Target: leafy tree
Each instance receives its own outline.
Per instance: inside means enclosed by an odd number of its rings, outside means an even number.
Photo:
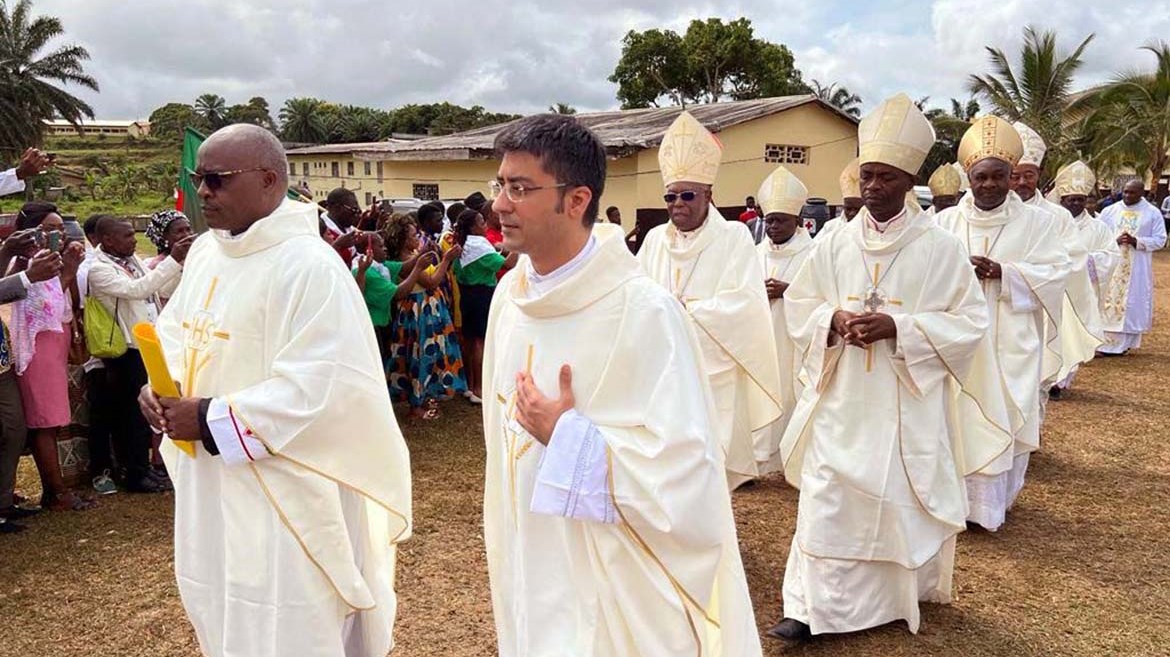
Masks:
[[[727,98],[738,100],[808,92],[791,53],[785,46],[756,39],[750,19],[742,18],[726,23],[717,18],[693,20],[683,36],[669,30],[630,31],[624,38],[622,55],[609,80],[619,85],[617,98],[624,108],[659,106],[660,101],[675,105],[716,101]]]
[[[13,5],[5,0],[0,0],[0,158],[11,158],[28,146],[41,144],[45,133],[44,120],[59,118],[78,124],[84,117],[93,118],[93,110],[87,103],[65,91],[62,86],[72,83],[97,92],[99,83],[84,70],[83,63],[89,60],[88,50],[78,45],[64,45],[46,53],[42,52],[50,42],[63,36],[65,31],[59,19],[47,16],[32,16],[32,3],[28,0],[20,0]]]
[[[1087,159],[1096,169],[1115,172],[1122,167],[1131,167],[1139,171],[1146,171],[1155,184],[1170,163],[1170,79],[1170,44],[1160,41],[1141,48],[1155,56],[1157,62],[1153,72],[1131,71],[1120,73],[1109,83],[1094,93],[1087,94],[1073,105],[1074,112],[1084,112],[1082,143],[1091,154]]]
[[[268,102],[262,97],[253,97],[245,104],[232,105],[226,111],[225,118],[226,124],[239,123],[247,123],[260,126],[270,130],[275,130],[275,125],[271,115]]]
[[[151,135],[158,140],[167,141],[177,141],[182,140],[185,128],[189,126],[201,130],[205,130],[209,127],[204,118],[198,114],[191,105],[172,102],[155,109],[150,115],[149,120],[151,124]]]
[[[855,118],[860,118],[862,99],[857,95],[852,93],[846,88],[835,83],[823,86],[818,80],[812,79],[812,93],[822,101],[839,109],[843,112]]]
[[[200,96],[195,100],[194,109],[198,115],[202,117],[210,129],[215,130],[227,125],[227,108],[225,99],[217,94],[208,93]]]
[[[328,134],[328,127],[325,122],[322,110],[325,104],[321,100],[313,98],[289,98],[278,113],[281,123],[281,133],[284,139],[295,142],[312,143],[320,143],[325,141]]]
[[[1010,121],[1022,121],[1038,132],[1044,139],[1054,154],[1053,163],[1061,159],[1060,152],[1067,149],[1067,139],[1063,129],[1070,100],[1074,75],[1083,64],[1082,54],[1095,36],[1091,33],[1069,54],[1058,52],[1055,31],[1039,32],[1029,25],[1024,32],[1024,44],[1020,55],[1018,68],[1014,69],[1006,54],[1000,49],[987,47],[992,71],[985,75],[971,75],[968,84],[969,90],[989,103],[995,113]]]
[[[577,114],[577,109],[568,104],[559,102],[554,105],[549,106],[548,111],[549,113],[565,115],[573,115]]]
[[[973,119],[980,115],[981,109],[979,102],[972,97],[964,103],[954,98],[950,99],[950,111],[936,108],[927,109],[926,105],[929,101],[929,97],[925,97],[916,102],[931,122],[936,134],[936,141],[928,155],[919,173],[919,180],[923,185],[940,165],[954,163],[957,159],[958,145]]]

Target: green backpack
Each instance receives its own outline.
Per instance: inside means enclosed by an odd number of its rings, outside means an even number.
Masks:
[[[87,348],[92,357],[105,359],[112,358],[117,358],[125,354],[128,348],[123,332],[118,324],[116,317],[120,300],[117,299],[113,316],[96,297],[90,296],[86,298],[84,313],[84,325]]]

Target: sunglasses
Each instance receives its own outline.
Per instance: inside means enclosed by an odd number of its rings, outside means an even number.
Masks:
[[[689,203],[695,200],[698,196],[698,192],[688,190],[680,193],[667,193],[662,197],[667,204],[672,204],[681,198],[685,202]]]
[[[198,190],[201,186],[205,184],[209,190],[214,191],[221,189],[231,176],[237,175],[243,173],[259,171],[268,171],[269,169],[261,167],[236,170],[215,172],[197,172],[190,169],[186,170],[190,182],[194,189]]]

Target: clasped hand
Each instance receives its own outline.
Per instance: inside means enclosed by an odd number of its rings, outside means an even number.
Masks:
[[[894,320],[890,315],[879,313],[853,313],[848,311],[840,310],[834,314],[832,321],[832,332],[844,340],[845,344],[861,347],[865,347],[875,342],[896,338],[897,330]]]
[[[981,280],[994,279],[998,279],[1002,278],[1002,268],[1000,264],[988,258],[980,256],[971,256],[970,261],[973,266],[976,276]]]
[[[516,419],[524,429],[543,445],[548,444],[561,416],[575,407],[575,400],[572,390],[572,375],[570,365],[562,365],[559,376],[559,397],[554,399],[545,397],[537,387],[531,374],[526,372],[518,373],[516,379],[517,402],[516,407]]]

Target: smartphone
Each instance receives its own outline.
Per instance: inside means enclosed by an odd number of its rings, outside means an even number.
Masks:
[[[61,231],[52,231],[46,234],[46,243],[45,248],[52,252],[61,252],[62,250],[63,239],[64,235]]]

